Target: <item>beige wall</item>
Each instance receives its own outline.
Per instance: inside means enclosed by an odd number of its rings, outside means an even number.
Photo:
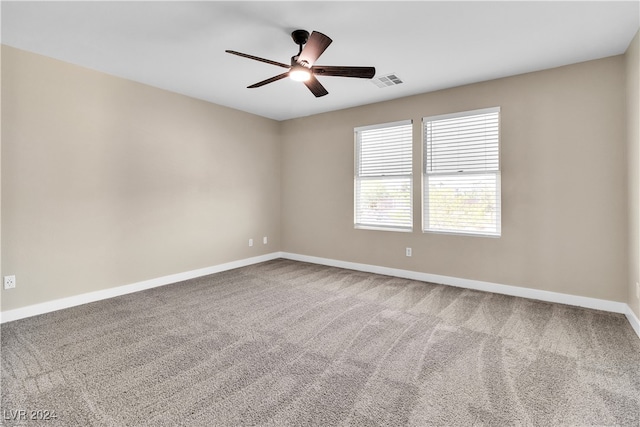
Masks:
[[[179,95],[15,49],[2,46],[2,273],[17,275],[17,289],[3,292],[2,311],[32,304],[197,269],[271,252],[280,248],[280,147],[278,122]],[[247,242],[252,236],[257,244],[249,249]],[[270,238],[268,246],[261,243],[264,235]]]
[[[640,87],[639,83],[640,77],[640,30],[631,43],[626,53],[627,111],[628,168],[629,194],[629,280],[628,303],[637,316],[640,317],[640,300],[636,295],[636,283],[640,282],[640,156],[640,116],[639,99]]]
[[[283,251],[307,255],[525,287],[623,302],[627,302],[627,197],[624,56],[604,59],[381,103],[284,122],[282,130],[283,218]],[[414,159],[421,157],[420,124],[422,116],[501,106],[502,204],[502,238],[484,238],[421,233],[420,164],[414,166],[414,231],[410,233],[358,230],[353,229],[353,127],[409,119],[414,119]],[[405,247],[413,247],[413,257],[405,257]]]
[[[2,238],[2,229],[1,225],[2,213],[2,199],[1,195],[2,181],[1,153],[2,151],[1,146],[2,148],[2,119],[1,121],[2,113],[2,104],[1,100],[2,92],[2,83],[1,85],[2,77],[2,49],[0,49],[0,272],[3,272],[2,265],[2,244],[1,246]],[[3,293],[3,289],[4,287],[2,283],[0,286],[0,312],[2,307]],[[2,276],[0,273],[0,277]]]
[[[625,153],[639,144],[625,127],[633,78],[631,54],[279,123],[11,48],[2,46],[2,274],[17,274],[18,288],[2,292],[2,311],[281,250],[323,257],[619,301],[628,301],[628,205],[637,187],[637,166],[627,168]],[[415,159],[421,156],[420,117],[487,107],[502,106],[502,150],[503,220],[502,238],[492,238],[423,234],[421,231],[420,165],[414,168],[414,231],[412,233],[355,230],[353,227],[353,127],[410,118],[414,120]],[[627,185],[627,171],[635,170],[635,184]],[[405,247],[413,247],[413,258],[403,256]],[[270,237],[268,246],[261,245],[263,234]],[[247,238],[255,238],[256,246],[248,248]]]

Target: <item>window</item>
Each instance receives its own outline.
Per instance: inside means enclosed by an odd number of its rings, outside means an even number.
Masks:
[[[501,236],[501,195],[499,149],[499,121],[500,107],[425,118],[423,118],[423,131],[423,231],[494,236]]]
[[[399,231],[411,231],[413,223],[412,208],[412,121],[405,121],[355,128],[355,227]]]

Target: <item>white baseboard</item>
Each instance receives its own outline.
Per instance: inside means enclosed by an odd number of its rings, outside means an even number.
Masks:
[[[624,314],[640,339],[640,321],[630,307],[625,303],[508,285],[432,274],[413,271],[304,255],[284,252],[274,252],[268,254],[181,273],[170,275],[126,285],[50,301],[0,313],[0,323],[3,323],[101,300],[199,277],[246,266],[279,258],[287,259],[398,277],[513,296]]]
[[[633,311],[630,306],[627,306],[627,310],[625,313],[625,315],[634,330],[640,339],[640,321],[639,319]]]
[[[20,319],[93,302],[165,285],[237,268],[275,259],[281,257],[280,251],[268,254],[254,257],[226,263],[214,266],[161,277],[121,286],[59,299],[6,311],[0,313],[0,323],[4,323]]]
[[[636,334],[640,337],[640,323],[631,309],[626,303],[560,293],[481,281],[432,274],[400,269],[337,260],[283,252],[281,258],[349,269],[422,281],[507,295],[543,301],[594,309],[610,312],[625,314]]]

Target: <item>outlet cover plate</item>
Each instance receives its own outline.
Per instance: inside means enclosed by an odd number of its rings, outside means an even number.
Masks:
[[[16,284],[16,279],[15,275],[12,275],[8,276],[4,276],[4,289],[11,289],[15,288]]]

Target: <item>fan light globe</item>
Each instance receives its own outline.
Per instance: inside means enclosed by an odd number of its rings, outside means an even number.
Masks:
[[[311,71],[306,68],[302,66],[294,66],[289,73],[289,76],[292,80],[296,81],[300,81],[304,82],[309,80],[311,76]]]

